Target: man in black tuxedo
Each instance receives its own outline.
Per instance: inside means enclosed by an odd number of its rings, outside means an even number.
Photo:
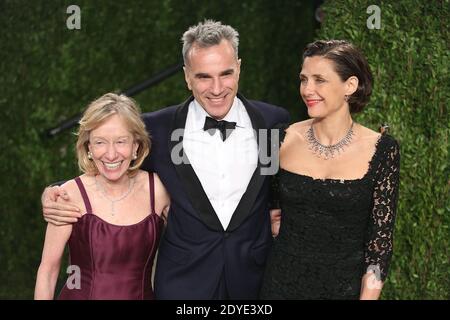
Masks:
[[[271,240],[271,230],[269,210],[269,193],[270,175],[263,173],[266,166],[260,151],[266,149],[268,142],[259,134],[270,129],[278,123],[290,121],[287,110],[262,102],[247,100],[238,91],[241,61],[238,57],[238,32],[231,27],[209,19],[186,31],[182,36],[185,80],[193,95],[183,103],[142,115],[153,142],[151,154],[143,164],[143,169],[156,172],[171,196],[171,204],[166,229],[160,243],[155,276],[155,294],[157,299],[256,299],[261,285],[265,262]],[[44,216],[48,222],[67,221],[60,217],[71,215],[60,210],[50,201],[45,201]]]

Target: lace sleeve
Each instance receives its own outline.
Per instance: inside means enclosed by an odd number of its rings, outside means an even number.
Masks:
[[[279,185],[279,178],[278,173],[270,177],[270,189],[269,208],[272,209],[278,209],[280,208]],[[286,134],[285,130],[289,127],[289,124],[284,123],[280,123],[280,124],[275,125],[273,129],[278,131],[278,141],[274,141],[271,143],[276,143],[279,145],[274,145],[271,147],[280,149],[279,148],[284,139]]]
[[[396,211],[398,196],[399,183],[400,155],[398,143],[391,136],[385,136],[386,140],[386,144],[382,147],[375,175],[375,184],[373,194],[373,206],[369,222],[368,235],[365,253],[365,260],[366,268],[371,269],[379,276],[381,281],[385,281],[388,271],[393,249],[393,234]]]

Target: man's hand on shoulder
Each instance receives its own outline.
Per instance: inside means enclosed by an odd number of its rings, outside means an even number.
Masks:
[[[81,216],[80,209],[75,205],[70,203],[70,199],[69,195],[64,187],[56,186],[51,187],[47,187],[44,191],[41,198],[42,203],[44,220],[54,225],[59,226],[77,222],[77,221]]]

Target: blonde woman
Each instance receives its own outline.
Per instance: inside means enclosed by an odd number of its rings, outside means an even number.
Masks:
[[[67,242],[70,250],[70,275],[60,294],[58,299],[153,299],[151,276],[153,261],[157,248],[165,217],[169,209],[170,199],[163,185],[156,174],[143,171],[139,169],[145,157],[149,154],[151,143],[140,116],[140,112],[134,101],[125,96],[109,93],[90,103],[81,120],[76,148],[79,167],[85,173],[65,183],[62,188],[67,195],[65,201],[61,196],[57,201],[64,204],[71,203],[80,208],[83,214],[77,223],[58,226],[48,223],[41,263],[38,271],[35,292],[35,299],[53,299],[63,253]]]

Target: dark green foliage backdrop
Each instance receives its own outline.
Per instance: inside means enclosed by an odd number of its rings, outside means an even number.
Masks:
[[[4,134],[0,136],[1,155],[0,164],[1,189],[0,242],[0,298],[17,299],[29,299],[33,297],[35,277],[41,254],[45,225],[40,213],[40,192],[51,182],[70,178],[78,174],[73,150],[75,138],[69,130],[50,140],[42,135],[45,130],[82,111],[88,102],[108,91],[123,90],[180,61],[181,51],[180,37],[187,28],[206,18],[213,18],[234,26],[241,34],[240,55],[242,59],[241,90],[247,97],[266,101],[292,108],[294,115],[300,115],[296,80],[300,61],[298,53],[313,36],[313,1],[287,1],[279,3],[274,1],[189,1],[183,0],[93,1],[83,0],[71,1],[57,0],[45,1],[1,0],[0,5],[0,88],[1,127]],[[145,111],[152,111],[165,106],[182,102],[189,94],[185,87],[184,78],[181,72],[162,83],[134,97]],[[68,30],[66,26],[66,7],[76,3],[81,9],[81,30]]]
[[[325,22],[318,37],[347,39],[358,45],[367,56],[375,78],[375,88],[369,107],[356,119],[374,129],[382,122],[387,122],[391,127],[391,133],[399,140],[401,148],[401,187],[394,245],[394,256],[390,274],[383,293],[383,299],[450,299],[449,233],[450,215],[449,190],[449,143],[448,139],[450,123],[449,112],[449,77],[448,73],[449,49],[448,17],[450,16],[449,1],[373,1],[355,0],[350,7],[347,1],[330,1],[324,6]],[[381,16],[381,29],[368,29],[366,25],[367,17],[366,8],[373,4],[379,5]]]
[[[115,3],[111,1],[41,1],[3,0],[0,4],[0,88],[1,127],[4,133],[0,138],[0,204],[0,298],[32,299],[36,271],[39,263],[45,226],[40,214],[40,192],[51,182],[72,177],[78,174],[73,148],[75,137],[68,131],[50,140],[42,135],[45,130],[83,110],[89,101],[108,91],[122,90],[181,60],[179,37],[187,27],[205,18],[215,18],[236,27],[241,35],[240,55],[243,61],[240,88],[247,97],[263,100],[289,108],[295,122],[305,113],[298,97],[298,75],[301,49],[313,38],[313,1],[233,0],[214,1],[144,0]],[[375,91],[369,106],[356,120],[374,129],[384,120],[391,125],[393,135],[400,141],[402,154],[401,185],[393,265],[382,297],[388,299],[449,299],[449,226],[448,113],[448,31],[449,1],[399,1],[395,4],[357,0],[353,1],[330,1],[324,6],[326,21],[318,37],[350,39],[363,49],[374,71]],[[183,101],[188,95],[181,72],[163,83],[136,96],[143,110],[148,111]],[[81,7],[81,30],[71,31],[66,28],[66,9],[71,3]],[[381,30],[370,30],[366,27],[367,7],[377,3],[381,9]]]

